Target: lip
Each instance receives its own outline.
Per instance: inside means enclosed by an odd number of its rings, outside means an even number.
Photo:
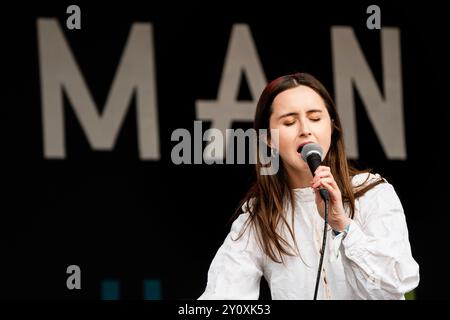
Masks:
[[[312,141],[307,141],[303,143],[302,143],[298,146],[297,151],[300,155],[302,150],[302,149],[306,144],[313,143]]]

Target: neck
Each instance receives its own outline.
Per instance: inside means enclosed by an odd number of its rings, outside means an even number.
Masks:
[[[291,189],[304,188],[311,187],[310,183],[313,179],[312,173],[310,172],[309,167],[306,166],[305,170],[301,170],[290,168],[286,168],[286,172],[288,177],[289,185]]]

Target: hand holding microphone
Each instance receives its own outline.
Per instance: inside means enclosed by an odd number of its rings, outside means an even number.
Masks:
[[[314,178],[310,185],[314,188],[316,195],[316,203],[318,210],[324,221],[324,227],[322,244],[322,248],[320,251],[320,258],[313,300],[317,299],[318,290],[326,245],[327,223],[335,230],[340,231],[347,226],[342,227],[345,223],[350,222],[350,218],[346,217],[342,202],[342,198],[341,193],[332,175],[329,167],[320,165],[322,161],[322,150],[321,146],[315,143],[309,143],[304,146],[301,151],[301,155],[304,161],[307,162]]]
[[[301,151],[301,155],[304,161],[307,162],[310,169],[314,177],[311,183],[311,187],[315,190],[316,196],[316,203],[320,216],[324,218],[325,205],[324,200],[329,198],[329,212],[328,223],[332,228],[333,230],[340,231],[345,229],[350,222],[350,218],[346,214],[343,205],[341,192],[333,176],[329,167],[325,166],[321,166],[323,152],[321,146],[315,143],[309,143],[304,146]]]

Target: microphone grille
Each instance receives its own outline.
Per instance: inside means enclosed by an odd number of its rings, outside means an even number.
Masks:
[[[313,153],[315,153],[319,154],[321,159],[322,159],[323,150],[322,149],[320,145],[316,143],[308,143],[302,148],[301,155],[304,161],[306,162],[309,155]]]

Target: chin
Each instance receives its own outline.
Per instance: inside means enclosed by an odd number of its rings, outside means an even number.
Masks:
[[[307,163],[306,163],[301,159],[293,159],[289,164],[293,169],[297,171],[301,171],[301,172],[309,170]]]

